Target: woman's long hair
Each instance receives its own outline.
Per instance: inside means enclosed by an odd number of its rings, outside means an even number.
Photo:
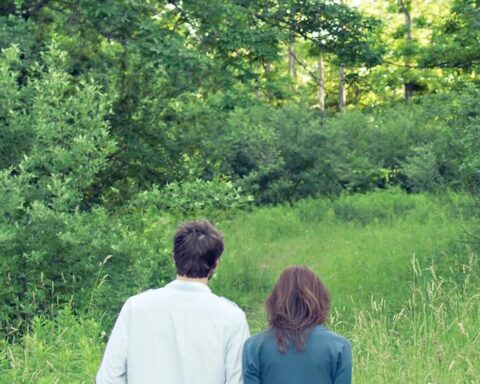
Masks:
[[[284,270],[266,302],[266,308],[270,327],[274,331],[277,341],[278,348],[282,353],[286,352],[289,342],[293,343],[298,351],[302,351],[305,347],[306,333],[314,327],[324,323],[330,309],[330,297],[328,292],[318,277],[309,269],[305,267],[293,266]]]

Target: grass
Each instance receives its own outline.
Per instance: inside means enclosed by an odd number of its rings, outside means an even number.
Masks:
[[[259,208],[219,224],[225,233],[226,251],[218,272],[212,282],[214,291],[237,302],[246,310],[252,334],[266,327],[263,303],[278,275],[288,264],[307,264],[318,273],[332,293],[334,304],[330,323],[332,328],[348,337],[352,342],[354,350],[354,383],[480,383],[480,272],[477,256],[460,241],[467,229],[475,224],[471,199],[462,195],[406,195],[396,190],[365,195],[346,196],[334,201],[315,199],[303,201],[293,206]],[[53,320],[37,319],[32,325],[31,331],[15,344],[0,344],[0,383],[82,383],[91,381],[101,358],[104,342],[98,321],[81,319],[66,310]]]
[[[355,351],[355,383],[480,383],[480,331],[478,327],[480,323],[480,283],[478,274],[479,266],[477,257],[473,253],[467,263],[462,266],[463,281],[459,283],[457,279],[440,277],[433,266],[423,271],[414,258],[412,267],[413,277],[409,298],[398,312],[392,316],[385,308],[385,303],[373,301],[370,305],[364,308],[356,308],[354,324],[337,326],[352,340]]]
[[[387,310],[395,313],[409,296],[408,284],[411,278],[409,263],[414,256],[424,265],[436,264],[453,266],[465,259],[465,251],[459,240],[463,235],[465,226],[471,225],[464,220],[462,212],[469,212],[470,200],[463,196],[406,195],[397,191],[343,197],[333,202],[326,200],[309,200],[301,202],[293,207],[283,206],[271,208],[263,208],[239,216],[223,228],[226,234],[226,252],[213,286],[216,291],[234,300],[247,310],[253,330],[257,331],[264,326],[262,305],[279,273],[287,266],[293,264],[307,265],[317,272],[332,293],[334,309],[341,312],[346,320],[352,320],[353,308],[366,306],[373,300],[385,300]]]
[[[92,383],[102,355],[104,347],[100,325],[97,321],[81,319],[73,315],[69,308],[65,308],[58,313],[57,319],[51,320],[37,318],[32,322],[30,330],[21,340],[14,344],[0,343],[0,383],[10,384],[15,383],[41,384]]]

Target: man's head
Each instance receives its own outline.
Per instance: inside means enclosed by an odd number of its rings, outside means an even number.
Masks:
[[[174,242],[173,255],[178,275],[191,278],[202,278],[209,277],[213,272],[224,249],[223,236],[213,225],[206,220],[199,220],[197,221],[187,222],[179,227],[174,236]]]

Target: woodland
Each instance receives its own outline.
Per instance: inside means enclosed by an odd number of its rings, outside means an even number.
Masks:
[[[309,210],[325,218],[340,217],[344,227],[391,221],[415,209],[419,211],[410,228],[437,236],[452,236],[452,242],[441,248],[425,248],[424,262],[443,260],[443,271],[470,263],[480,241],[478,196],[480,184],[480,0],[80,0],[1,0],[0,5],[0,335],[0,374],[8,382],[53,383],[57,373],[61,382],[90,382],[113,321],[126,297],[149,288],[162,286],[174,276],[171,258],[171,241],[175,225],[191,218],[208,217],[234,238],[238,236],[255,249],[262,240],[252,233],[244,238],[238,234],[246,214],[252,219],[251,228],[276,228],[281,221],[286,230],[292,223],[282,221],[279,211],[300,212],[316,223]],[[254,290],[266,295],[274,276],[259,275],[262,254],[252,264],[234,264],[215,283],[219,291],[241,303],[256,330],[262,297],[250,296]],[[72,366],[65,349],[55,355],[62,368],[48,368],[41,351],[48,350],[49,335],[63,335],[62,330],[72,330],[69,342],[79,354],[72,377],[60,376]],[[44,349],[32,342],[32,335],[45,335]],[[31,353],[39,368],[29,368],[23,357]],[[400,309],[403,296],[391,307],[389,315]],[[342,310],[338,310],[354,323],[357,315]],[[452,224],[444,235],[439,234],[443,222]],[[401,260],[406,269],[414,248]],[[480,318],[478,295],[472,311]],[[472,372],[469,380],[480,379],[478,370]],[[374,377],[367,382],[388,382]]]

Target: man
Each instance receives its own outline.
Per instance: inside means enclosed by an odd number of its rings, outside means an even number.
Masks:
[[[212,293],[206,284],[217,267],[224,247],[222,235],[205,219],[184,224],[177,231],[174,237],[173,256],[177,271],[176,279],[162,288],[144,292],[128,299],[122,309],[111,334],[96,380],[97,384],[115,384],[120,383],[139,384],[242,384],[241,372],[243,343],[250,336],[244,312],[231,302]]]

